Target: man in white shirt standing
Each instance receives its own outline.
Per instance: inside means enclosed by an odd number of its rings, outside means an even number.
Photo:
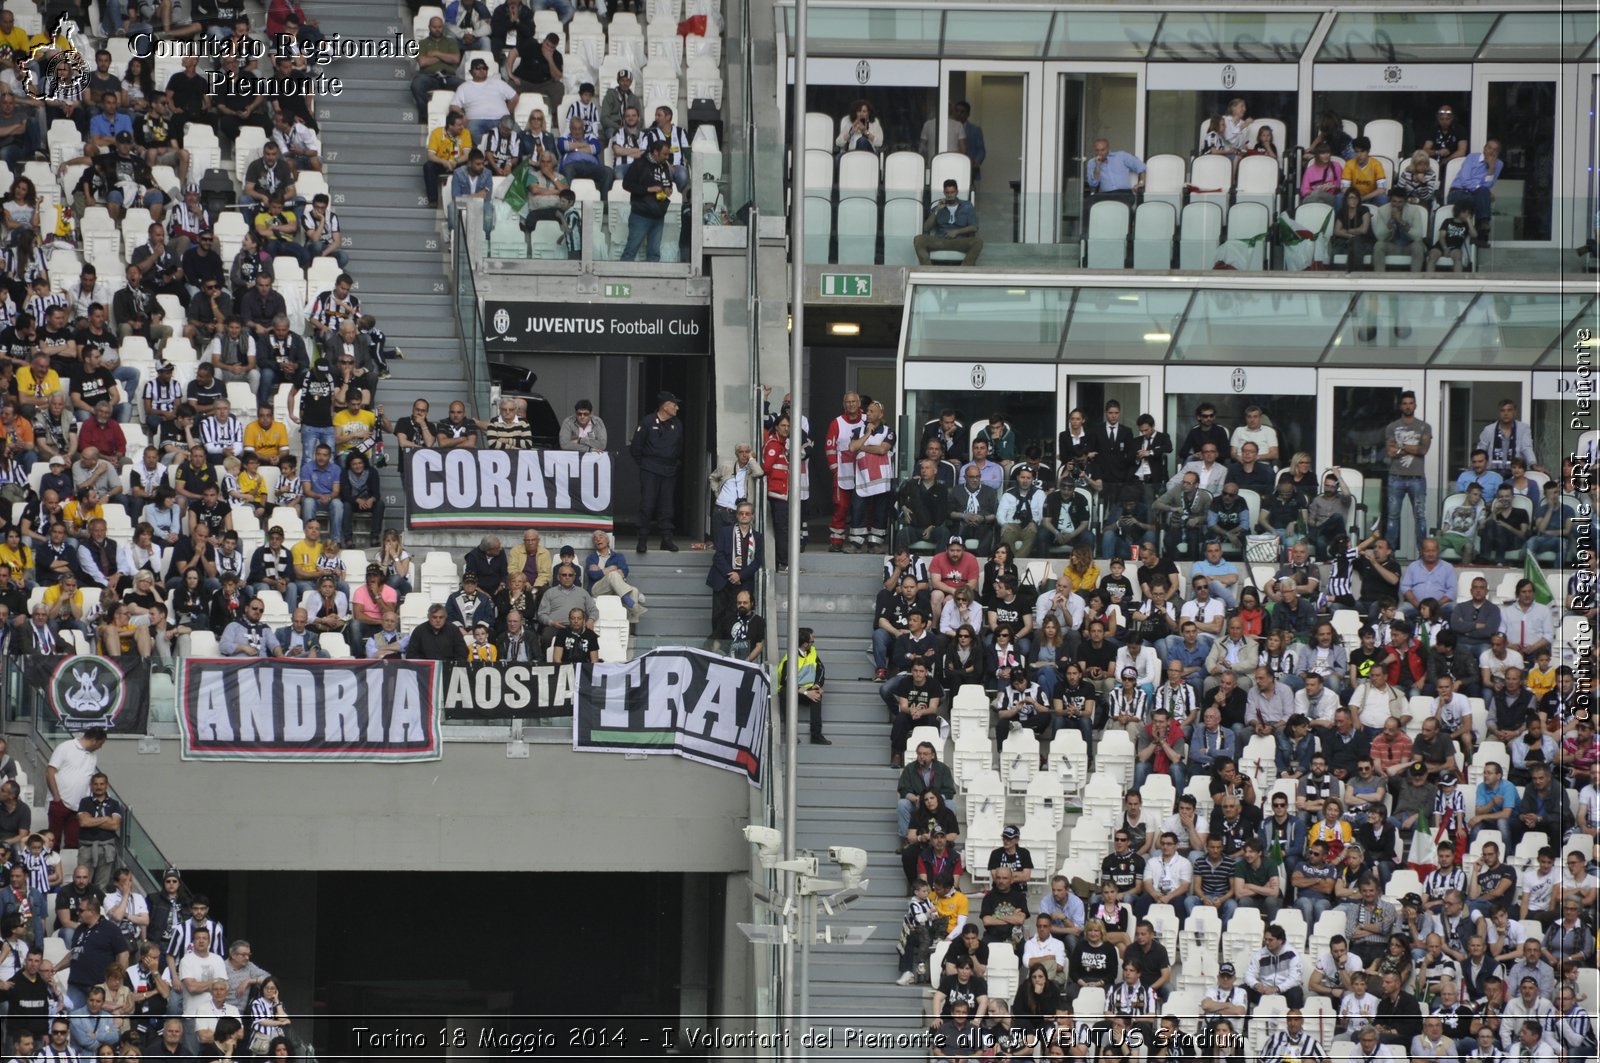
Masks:
[[[95,727],[56,748],[52,754],[46,777],[51,796],[48,812],[49,827],[58,840],[57,850],[78,848],[78,807],[89,792],[92,778],[98,771],[97,752],[105,743],[107,733],[104,728]]]
[[[221,981],[224,1001],[226,999],[227,973],[224,959],[210,950],[211,932],[206,926],[196,926],[191,934],[192,950],[184,956],[178,966],[178,977],[184,993],[183,1014],[188,1017],[200,1016],[212,1000],[212,989],[216,982]]]
[[[713,533],[736,523],[736,508],[739,500],[754,499],[756,487],[754,481],[765,474],[761,466],[754,458],[752,445],[740,442],[736,447],[734,460],[722,460],[710,475],[709,483],[715,499],[715,508]]]

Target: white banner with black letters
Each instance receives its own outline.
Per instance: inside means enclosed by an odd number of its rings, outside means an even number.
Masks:
[[[440,759],[443,750],[435,683],[435,662],[420,660],[349,660],[229,658],[223,659],[184,658],[178,682],[181,755],[184,760],[319,761],[363,761],[398,762]]]
[[[446,720],[533,719],[568,715],[572,712],[575,664],[534,664],[518,662],[483,662],[479,663],[445,663],[443,682],[443,706]]]
[[[574,749],[579,751],[671,754],[745,775],[753,786],[761,782],[770,710],[770,687],[764,668],[694,648],[673,647],[653,650],[629,662],[578,665],[574,694]]]
[[[550,450],[431,449],[421,448],[410,451],[404,470],[407,519],[410,528],[522,528],[537,524],[548,529],[612,529],[612,466],[609,454]]]

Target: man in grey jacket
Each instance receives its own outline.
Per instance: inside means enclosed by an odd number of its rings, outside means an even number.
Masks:
[[[1181,473],[1181,482],[1170,488],[1152,504],[1152,513],[1160,515],[1165,531],[1162,552],[1165,557],[1176,558],[1179,543],[1187,544],[1189,558],[1196,561],[1201,555],[1201,543],[1205,530],[1212,497],[1210,493],[1199,488],[1200,476],[1190,469]]]
[[[607,431],[603,420],[594,414],[592,403],[587,399],[581,399],[575,404],[574,413],[563,420],[559,430],[559,445],[561,449],[583,453],[600,453],[605,451],[607,446]]]

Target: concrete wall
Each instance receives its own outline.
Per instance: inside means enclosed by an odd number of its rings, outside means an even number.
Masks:
[[[100,764],[163,853],[178,866],[228,870],[580,871],[745,872],[750,853],[737,828],[749,820],[751,789],[734,774],[664,755],[630,761],[614,754],[577,753],[561,745],[530,745],[528,759],[508,759],[504,742],[448,742],[442,761],[409,764],[250,764],[182,762],[177,739],[162,740],[159,753],[141,754],[136,741],[113,739],[100,754]]]

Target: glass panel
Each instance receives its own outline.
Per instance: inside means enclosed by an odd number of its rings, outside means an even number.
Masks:
[[[1127,142],[1128,131],[1136,127],[1138,80],[1134,74],[1084,73],[1061,75],[1061,91],[1063,134],[1060,142],[1063,152],[1060,222],[1057,232],[1061,239],[1075,238],[1079,234],[1083,208],[1084,160],[1093,155],[1093,141],[1104,136],[1115,150],[1137,151],[1137,145]]]
[[[1097,288],[1080,290],[1073,308],[1067,336],[1066,360],[1088,362],[1124,361],[1159,361],[1164,357],[1189,302],[1190,293],[1183,291],[1151,291]]]
[[[809,10],[808,51],[813,55],[837,54],[856,55],[863,51],[863,42],[871,42],[871,54],[885,56],[914,55],[924,57],[937,53],[941,35],[941,10],[899,9],[820,8],[814,7]],[[795,36],[795,11],[790,7],[784,11],[788,37],[792,43]]]
[[[1472,59],[1498,17],[1497,13],[1487,11],[1459,14],[1427,12],[1367,12],[1338,14],[1317,57],[1317,61],[1388,62],[1398,60],[1429,60]]]
[[[1464,136],[1471,127],[1471,93],[1461,93],[1458,98],[1423,92],[1340,92],[1324,91],[1313,94],[1314,125],[1319,129],[1328,124],[1337,125],[1339,119],[1350,118],[1359,127],[1382,118],[1397,121],[1402,125],[1401,157],[1406,157],[1432,138],[1440,123],[1437,113],[1441,104],[1449,103],[1454,114],[1452,126]],[[1393,175],[1386,162],[1386,171]],[[1397,165],[1401,159],[1392,159]]]
[[[1449,337],[1433,359],[1433,365],[1531,365],[1580,310],[1588,296],[1582,295],[1484,293],[1477,298],[1462,317],[1461,324]]]
[[[990,415],[1000,411],[1014,432],[1017,458],[1025,456],[1028,447],[1039,446],[1041,457],[1052,454],[1055,447],[1056,396],[1054,390],[1041,381],[1041,387],[1024,392],[985,390],[979,395],[970,389],[955,391],[932,389],[914,389],[907,392],[908,407],[918,412],[916,430],[920,439],[921,424],[937,418],[944,409],[954,409],[969,433],[987,425]]]
[[[1517,404],[1519,420],[1524,409],[1522,383],[1507,381],[1477,381],[1461,379],[1444,381],[1442,385],[1440,424],[1436,425],[1436,447],[1440,452],[1446,475],[1442,478],[1453,484],[1469,466],[1471,454],[1484,427],[1495,422],[1500,401],[1508,398]],[[1509,466],[1492,466],[1503,478]]]
[[[1048,57],[1105,60],[1146,58],[1160,20],[1159,12],[1086,12],[1068,11],[1058,15],[1048,51]]]
[[[1147,93],[1147,123],[1146,158],[1169,153],[1188,159],[1200,148],[1202,123],[1227,112],[1235,93],[1217,90],[1161,90]],[[1293,128],[1297,107],[1297,93],[1289,92],[1253,92],[1246,99],[1248,115],[1252,118],[1274,118],[1284,121],[1287,128]],[[1281,153],[1284,145],[1275,145]]]
[[[1172,360],[1238,363],[1280,363],[1284,357],[1284,338],[1279,328],[1282,321],[1295,321],[1294,346],[1307,354],[1325,343],[1351,303],[1347,293],[1312,293],[1236,290],[1198,290],[1173,349]]]
[[[1534,400],[1531,405],[1529,421],[1533,434],[1534,450],[1537,460],[1553,472],[1558,471],[1575,439],[1568,424],[1571,413],[1571,403],[1560,400]]]
[[[1551,238],[1554,161],[1554,122],[1557,88],[1553,81],[1491,81],[1488,86],[1488,135],[1500,141],[1505,167],[1495,184],[1491,234],[1493,240],[1547,240]]]
[[[931,285],[918,287],[913,301],[906,357],[970,361],[979,350],[996,359],[1055,361],[1073,290],[1062,288],[989,288]]]
[[[949,73],[949,99],[955,103],[954,117],[966,117],[962,131],[967,155],[972,161],[972,188],[981,190],[982,222],[981,234],[986,247],[1019,242],[1022,211],[1039,203],[1038,196],[1023,196],[1024,161],[1031,148],[1028,142],[1028,78],[1017,72],[968,70]],[[943,190],[930,188],[930,200],[939,197]],[[990,265],[996,261],[994,253],[989,254]]]
[[[1050,34],[1052,14],[1048,11],[951,10],[945,15],[944,40],[974,54],[997,57],[1035,58],[1041,56]]]
[[[1196,12],[1167,12],[1155,42],[1152,58],[1174,60],[1282,62],[1298,62],[1320,17],[1312,12],[1255,13],[1232,12],[1211,14]]]
[[[1473,293],[1437,292],[1400,294],[1392,293],[1362,293],[1323,361],[1330,365],[1417,365],[1425,362],[1443,340],[1474,298]]]
[[[855,86],[809,85],[807,95],[807,111],[829,115],[831,131],[837,136],[842,117],[854,113],[856,103],[864,99],[871,109],[871,116],[881,126],[884,142],[884,153],[921,150],[921,138],[925,131],[932,132],[925,124],[930,122],[938,109],[938,91],[936,87],[905,87],[873,86],[868,90]],[[929,146],[929,156],[936,148],[936,138]]]
[[[1230,432],[1245,424],[1245,410],[1252,405],[1262,407],[1262,424],[1275,429],[1278,435],[1278,454],[1274,466],[1290,468],[1292,456],[1299,452],[1312,453],[1315,449],[1318,402],[1315,395],[1239,394],[1219,391],[1189,394],[1169,392],[1166,396],[1167,406],[1166,429],[1171,435],[1180,460],[1190,456],[1184,445],[1191,429],[1199,426],[1195,411],[1205,402],[1216,408],[1214,424]]]
[[[1502,19],[1477,56],[1480,61],[1541,60],[1560,58],[1570,61],[1576,60],[1595,39],[1596,31],[1594,14],[1543,12],[1518,14]]]
[[[1332,415],[1333,421],[1333,464],[1356,469],[1369,478],[1386,476],[1389,465],[1384,446],[1384,429],[1397,415],[1401,393],[1406,389],[1399,386],[1334,386],[1333,391]]]

